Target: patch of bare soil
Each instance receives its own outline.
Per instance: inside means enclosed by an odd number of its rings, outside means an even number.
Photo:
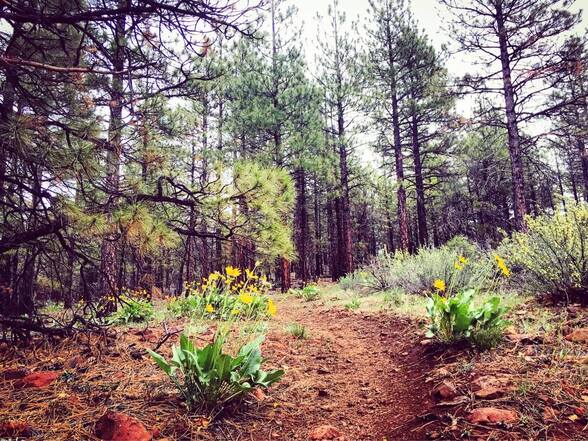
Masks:
[[[282,367],[287,371],[283,381],[272,387],[266,396],[249,397],[240,409],[210,424],[203,416],[187,414],[177,393],[141,349],[153,347],[161,337],[162,329],[151,328],[144,332],[119,329],[116,337],[81,336],[55,345],[43,343],[24,349],[3,345],[0,354],[5,379],[0,380],[0,429],[24,429],[26,439],[59,441],[96,440],[95,423],[109,410],[121,412],[142,422],[154,440],[290,440],[295,439],[398,440],[424,439],[427,421],[418,417],[427,414],[432,402],[429,396],[430,386],[423,381],[431,367],[422,346],[418,344],[415,325],[407,320],[377,314],[367,315],[317,307],[315,302],[306,303],[289,298],[279,301],[278,327],[274,324],[262,348],[269,367]],[[53,374],[42,387],[22,385],[22,367],[35,372],[48,371],[60,373],[57,379]],[[304,324],[310,335],[307,340],[298,340],[284,331],[281,326],[294,322]],[[177,335],[168,340],[161,349],[165,354],[177,341]],[[198,338],[204,343],[213,336],[210,332]]]

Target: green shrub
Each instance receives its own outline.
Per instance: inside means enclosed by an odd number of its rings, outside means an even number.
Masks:
[[[550,294],[558,300],[573,301],[588,303],[588,203],[567,203],[567,212],[558,212],[550,216],[546,215],[533,218],[527,217],[528,232],[524,233],[515,233],[511,239],[506,239],[501,246],[501,250],[515,273],[519,273],[518,278],[524,285],[527,290],[537,294]]]
[[[303,325],[299,323],[292,323],[288,325],[287,325],[286,329],[288,333],[298,339],[304,339],[308,338],[308,334],[307,330],[304,325]]]
[[[169,362],[160,355],[152,351],[148,351],[158,365],[168,376],[181,393],[189,409],[195,411],[205,412],[212,417],[216,416],[228,404],[240,399],[254,388],[267,388],[281,378],[284,373],[283,369],[266,372],[261,369],[262,361],[260,346],[265,337],[261,336],[242,346],[235,357],[223,352],[225,338],[223,334],[217,332],[213,342],[202,348],[198,348],[184,334],[180,338],[180,346],[173,348],[173,356]]]
[[[154,314],[153,305],[148,300],[142,299],[135,299],[121,295],[120,302],[121,300],[121,307],[108,318],[108,322],[114,324],[124,324],[141,322],[150,320]]]
[[[343,290],[350,291],[350,290],[357,291],[367,287],[367,282],[368,274],[365,270],[361,269],[348,274],[344,276],[339,279],[338,284]]]
[[[447,297],[435,293],[429,300],[427,307],[430,323],[427,333],[427,337],[434,337],[443,342],[450,343],[466,339],[483,350],[494,346],[500,341],[504,329],[508,323],[502,318],[508,309],[500,305],[500,298],[494,297],[485,302],[478,308],[473,308],[472,303],[474,296],[475,290],[469,289]]]
[[[345,308],[349,310],[358,310],[361,305],[359,298],[355,297],[349,303],[345,304]]]
[[[310,284],[305,286],[301,289],[293,289],[292,291],[295,296],[303,299],[306,301],[312,301],[316,299],[320,296],[320,289],[315,284]]]
[[[365,284],[375,291],[386,291],[399,288],[408,293],[419,294],[429,292],[436,279],[451,281],[448,287],[455,291],[485,283],[491,263],[474,245],[453,244],[449,246],[444,246],[437,248],[424,248],[414,255],[398,251],[392,255],[386,252],[381,253],[363,270],[368,274]]]

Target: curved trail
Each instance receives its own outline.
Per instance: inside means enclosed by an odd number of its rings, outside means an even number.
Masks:
[[[431,404],[424,378],[430,367],[425,365],[427,357],[422,356],[423,349],[418,343],[415,325],[408,320],[383,314],[367,314],[322,308],[315,302],[305,302],[289,297],[278,302],[276,322],[264,345],[264,354],[270,358],[272,364],[284,366],[287,372],[283,381],[273,389],[262,417],[268,422],[249,434],[250,439],[307,439],[314,428],[326,424],[334,426],[343,434],[345,440],[398,440],[424,439],[424,434],[411,431],[418,416],[426,413]],[[283,327],[294,322],[303,324],[309,332],[308,340],[297,340],[292,337],[285,338]]]

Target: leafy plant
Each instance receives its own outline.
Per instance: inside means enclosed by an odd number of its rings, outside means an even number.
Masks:
[[[308,338],[308,334],[307,330],[304,325],[303,325],[299,323],[292,323],[288,325],[287,325],[286,329],[288,333],[298,339],[304,339]]]
[[[173,348],[172,358],[169,362],[160,355],[152,351],[148,351],[157,364],[168,376],[181,393],[189,409],[208,413],[212,418],[220,412],[230,403],[240,399],[254,388],[266,388],[278,381],[284,374],[283,370],[264,371],[260,368],[263,362],[260,346],[265,336],[259,337],[240,347],[235,357],[223,352],[225,338],[222,333],[217,333],[213,342],[203,348],[199,348],[183,334],[180,338],[180,345]]]
[[[108,318],[108,322],[114,324],[124,324],[141,322],[150,320],[154,316],[154,311],[152,303],[144,299],[135,299],[121,295],[121,307]]]
[[[304,299],[306,301],[312,301],[316,299],[320,296],[320,290],[317,285],[310,284],[305,286],[301,289],[293,290],[293,292],[296,297]]]
[[[475,289],[468,289],[451,296],[446,297],[435,292],[429,300],[427,307],[430,323],[427,333],[427,337],[434,337],[443,342],[450,343],[464,339],[468,339],[482,350],[496,345],[500,340],[504,329],[508,323],[502,318],[508,309],[500,305],[500,298],[494,297],[484,303],[478,308],[473,308],[472,303],[475,293]]]
[[[573,204],[570,200],[567,204],[567,211],[533,218],[527,217],[528,232],[524,233],[515,233],[511,239],[506,239],[501,246],[501,251],[505,256],[520,280],[528,290],[537,294],[549,294],[560,300],[588,303],[588,203]]]
[[[373,291],[384,292],[393,289],[401,289],[407,293],[420,294],[428,292],[435,280],[451,280],[449,287],[453,290],[460,290],[485,283],[491,263],[475,246],[470,244],[465,239],[437,248],[423,248],[416,254],[412,255],[405,252],[398,251],[393,254],[382,252],[368,265],[361,270],[366,274],[364,285]]]
[[[361,305],[359,298],[355,297],[349,303],[345,304],[345,308],[349,310],[357,310]]]
[[[185,283],[183,297],[171,298],[167,305],[167,309],[172,315],[226,320],[235,318],[249,320],[265,317],[270,317],[276,314],[276,307],[273,301],[267,295],[271,287],[266,277],[255,272],[255,268],[242,270],[228,265],[223,273],[217,272],[212,273],[199,283]]]
[[[368,274],[365,270],[361,269],[350,273],[340,278],[338,282],[339,286],[343,289],[347,291],[353,290],[355,291],[367,288],[367,282]]]

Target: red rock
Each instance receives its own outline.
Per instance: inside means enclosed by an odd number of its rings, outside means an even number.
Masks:
[[[23,387],[43,388],[48,386],[56,380],[60,375],[60,373],[55,371],[38,371],[40,372],[35,372],[28,375],[19,380],[18,381],[18,386]]]
[[[0,423],[0,437],[27,437],[32,436],[32,428],[28,423],[20,421],[16,421],[8,420]]]
[[[517,422],[519,418],[516,412],[509,410],[490,407],[483,408],[479,408],[472,411],[468,417],[468,421],[477,424],[481,423],[484,424],[512,424]]]
[[[483,388],[475,392],[475,396],[478,398],[491,400],[489,399],[495,399],[500,397],[505,394],[505,390],[501,388],[495,387],[490,386],[490,387]]]
[[[432,393],[434,397],[443,400],[450,400],[456,397],[458,394],[456,387],[452,383],[447,381],[443,381],[433,389]]]
[[[475,379],[472,383],[472,389],[476,391],[475,394],[478,398],[487,399],[493,399],[501,396],[510,391],[514,390],[514,386],[510,378],[506,377],[482,376]]]
[[[102,440],[111,441],[151,441],[152,435],[138,419],[129,416],[121,413],[111,411],[107,411],[96,423],[95,428],[95,435]]]
[[[552,422],[557,420],[557,411],[552,408],[548,406],[544,408],[543,413],[543,421],[546,422]]]
[[[11,380],[20,379],[26,376],[30,373],[29,369],[22,367],[24,368],[14,368],[5,370],[2,374],[2,378],[5,380]]]
[[[330,425],[322,425],[312,430],[309,434],[309,439],[317,441],[324,440],[340,440],[340,441],[344,440],[343,434],[336,428]]]
[[[577,328],[569,334],[565,336],[565,339],[572,342],[581,343],[588,343],[588,328]]]
[[[267,397],[265,393],[262,389],[258,388],[255,388],[252,392],[252,394],[256,400],[260,402],[264,401]]]
[[[579,416],[584,416],[586,413],[586,409],[583,407],[579,406],[574,408],[574,413]]]

